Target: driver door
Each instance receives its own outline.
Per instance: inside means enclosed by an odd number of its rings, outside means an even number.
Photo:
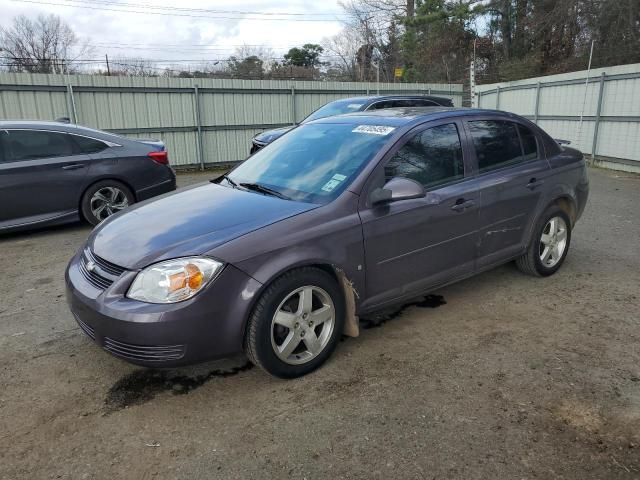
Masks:
[[[414,296],[432,287],[458,277],[470,274],[474,271],[479,225],[479,195],[467,161],[469,154],[466,143],[461,140],[464,131],[460,123],[448,121],[409,132],[405,141],[391,151],[374,172],[373,179],[365,189],[361,201],[360,213],[363,230],[365,255],[367,299],[362,306],[368,308]],[[393,177],[406,177],[421,183],[427,192],[424,198],[405,200],[379,205],[371,205],[368,196],[372,190],[383,185]]]

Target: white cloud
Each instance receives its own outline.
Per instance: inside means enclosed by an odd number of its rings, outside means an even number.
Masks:
[[[44,2],[64,3],[94,7],[88,8],[31,3],[9,0],[0,0],[0,26],[9,26],[14,17],[21,14],[34,18],[41,13],[53,13],[62,17],[80,38],[94,45],[93,56],[102,58],[107,53],[111,58],[124,57],[181,60],[206,60],[227,58],[239,44],[262,45],[272,48],[278,56],[286,52],[288,47],[299,46],[305,43],[320,43],[324,37],[336,34],[341,28],[340,17],[343,13],[337,0],[327,0],[323,2],[311,2],[304,0],[244,1],[216,0],[184,0],[180,2],[173,0],[119,0],[130,5],[149,4],[171,8],[189,8],[234,11],[255,11],[265,13],[294,13],[317,14],[306,18],[321,19],[326,21],[305,22],[293,17],[286,17],[287,21],[266,20],[269,16],[260,16],[261,20],[187,17],[178,14],[240,17],[238,13],[201,13],[177,10],[171,16],[150,14],[153,10],[142,7],[122,6],[118,8],[147,11],[143,14],[101,10],[101,8],[117,8],[114,4],[92,3],[78,0],[40,0]],[[211,46],[208,50],[200,46],[204,44]]]

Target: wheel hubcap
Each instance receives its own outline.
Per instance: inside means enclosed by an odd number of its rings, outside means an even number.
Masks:
[[[543,230],[540,241],[539,256],[541,261],[544,266],[550,268],[555,266],[561,259],[566,248],[567,240],[567,225],[563,218],[559,217],[553,217],[548,221]]]
[[[295,290],[288,294],[278,307],[273,317],[271,327],[271,344],[278,358],[286,363],[294,365],[306,363],[314,359],[325,349],[329,342],[335,326],[335,308],[331,298],[325,290],[315,286],[305,286]]]
[[[94,193],[90,201],[90,208],[92,213],[97,219],[101,221],[105,219],[109,216],[127,207],[129,203],[127,198],[123,191],[116,187],[103,187]]]

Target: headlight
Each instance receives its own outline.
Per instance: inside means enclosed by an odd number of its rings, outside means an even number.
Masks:
[[[129,298],[150,303],[174,303],[191,298],[214,278],[221,271],[223,264],[210,258],[200,257],[188,257],[161,262],[150,266],[138,273],[127,294]]]

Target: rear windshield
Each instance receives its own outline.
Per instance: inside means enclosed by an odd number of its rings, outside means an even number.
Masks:
[[[236,184],[245,183],[257,183],[276,191],[294,200],[312,203],[327,203],[341,193],[353,180],[358,173],[374,156],[391,137],[392,127],[348,124],[305,124],[293,130],[265,147],[249,158],[228,175]]]

